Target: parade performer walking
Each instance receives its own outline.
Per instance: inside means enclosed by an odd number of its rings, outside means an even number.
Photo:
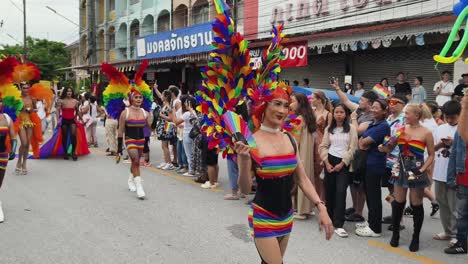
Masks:
[[[146,195],[143,188],[140,170],[140,160],[142,156],[145,143],[145,135],[144,130],[145,126],[151,126],[152,118],[148,111],[151,107],[152,101],[152,93],[150,88],[142,79],[144,72],[149,63],[145,60],[137,71],[133,80],[129,81],[127,77],[110,65],[106,63],[102,64],[102,71],[110,78],[110,83],[106,88],[103,94],[104,100],[104,104],[108,113],[111,117],[119,120],[117,156],[116,157],[118,163],[123,150],[123,143],[125,143],[128,154],[131,160],[130,176],[128,180],[128,185],[129,191],[136,192],[138,199],[144,199]],[[130,102],[130,106],[126,107],[123,100],[128,96]]]
[[[330,239],[333,233],[333,226],[325,206],[305,172],[303,164],[297,151],[297,143],[291,135],[281,130],[289,127],[288,122],[291,87],[277,81],[280,70],[279,61],[282,56],[282,26],[274,28],[272,44],[262,55],[262,65],[255,73],[250,66],[250,58],[247,43],[240,34],[234,31],[234,23],[230,17],[227,5],[221,0],[214,0],[218,15],[212,24],[215,37],[212,45],[214,49],[211,54],[212,60],[202,71],[203,83],[197,94],[197,100],[201,105],[197,108],[204,114],[202,131],[208,142],[208,147],[222,152],[224,156],[236,153],[239,170],[239,184],[242,193],[250,193],[252,184],[251,171],[256,175],[257,191],[249,213],[249,222],[256,247],[263,263],[282,263],[292,227],[293,215],[291,192],[296,183],[303,192],[315,205],[319,210],[318,223],[326,232],[326,239]],[[254,111],[252,129],[256,132],[252,135],[241,118],[233,112],[242,95],[249,95]]]
[[[83,124],[78,120],[82,120],[81,113],[78,108],[80,103],[76,100],[74,92],[72,88],[68,87],[63,89],[57,104],[57,109],[60,114],[59,125],[55,128],[54,133],[50,139],[40,147],[40,151],[39,158],[44,159],[51,157],[63,156],[64,160],[69,160],[71,155],[73,161],[77,161],[78,156],[86,155],[90,153],[87,142],[85,130]]]
[[[35,64],[28,62],[19,63],[17,60],[14,69],[13,80],[21,89],[21,95],[23,106],[15,123],[15,129],[20,139],[21,144],[18,153],[18,161],[16,167],[16,173],[24,175],[28,174],[27,163],[30,147],[31,146],[34,158],[39,158],[39,144],[43,142],[41,120],[37,114],[36,105],[36,100],[45,100],[46,104],[50,106],[53,99],[53,94],[51,90],[37,83],[32,86],[29,83],[33,80],[40,80],[40,72]]]
[[[17,62],[15,58],[6,58],[0,62],[0,189],[2,186],[8,161],[14,159],[15,157],[17,142],[13,123],[16,119],[22,106],[21,93],[13,83],[13,75],[14,67]],[[2,203],[0,200],[0,223],[4,221],[4,214],[2,208]]]

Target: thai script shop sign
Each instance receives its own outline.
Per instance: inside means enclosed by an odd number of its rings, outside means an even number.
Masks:
[[[244,7],[244,34],[250,39],[269,37],[271,34],[271,25],[277,25],[284,22],[285,34],[293,34],[318,31],[365,24],[372,23],[381,23],[384,21],[425,16],[451,11],[454,5],[459,0],[249,0],[244,3],[250,7]]]
[[[211,51],[212,49],[211,45],[213,37],[212,27],[211,23],[203,23],[205,24],[200,24],[167,32],[160,33],[143,37],[137,40],[137,57],[140,59],[149,59],[183,55]]]

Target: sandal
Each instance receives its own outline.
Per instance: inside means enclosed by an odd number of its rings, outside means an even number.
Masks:
[[[15,174],[18,175],[22,175],[22,169],[20,168],[15,168]]]
[[[435,235],[434,234],[433,239],[436,240],[443,241],[447,241],[451,239],[451,237],[444,233],[440,233]]]

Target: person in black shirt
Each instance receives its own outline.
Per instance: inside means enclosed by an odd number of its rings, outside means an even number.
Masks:
[[[463,96],[464,96],[463,91],[466,88],[468,88],[468,73],[464,73],[463,75],[462,73],[463,83],[456,86],[454,90],[454,94],[452,95],[452,99],[455,100],[460,101]]]
[[[404,94],[410,101],[411,97],[412,91],[410,84],[405,80],[405,75],[403,72],[399,72],[397,75],[397,82],[394,86],[395,94]]]

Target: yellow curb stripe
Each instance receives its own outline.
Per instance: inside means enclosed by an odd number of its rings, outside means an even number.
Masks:
[[[181,176],[177,174],[168,172],[168,171],[158,169],[151,166],[149,167],[139,167],[141,168],[149,170],[168,177],[191,184],[195,186],[200,187],[200,183],[197,183],[193,181],[193,180],[186,177]],[[106,152],[100,149],[92,148],[94,149],[89,149],[93,152],[96,152],[103,155],[107,154]],[[214,192],[222,192],[224,191],[218,188],[211,188],[213,189],[208,189]]]
[[[373,240],[369,240],[368,243],[371,247],[372,246],[401,255],[410,259],[426,264],[444,264],[444,262],[421,256],[411,252],[398,248],[391,247],[390,245],[386,244]]]

